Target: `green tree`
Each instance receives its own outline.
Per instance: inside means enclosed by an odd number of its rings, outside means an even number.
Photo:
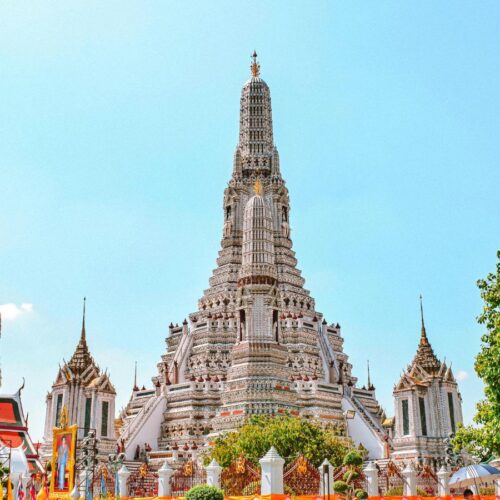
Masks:
[[[343,464],[346,470],[343,475],[342,480],[335,481],[333,487],[335,492],[343,498],[347,500],[354,498],[361,500],[365,500],[368,496],[367,492],[360,488],[356,488],[355,482],[359,477],[363,460],[363,458],[358,451],[351,451],[346,454],[343,460]]]
[[[458,430],[453,443],[456,451],[464,449],[479,459],[485,459],[493,455],[500,456],[500,320],[500,250],[497,255],[496,273],[491,273],[484,279],[479,280],[477,284],[484,303],[483,311],[477,321],[487,329],[481,338],[482,343],[480,351],[476,358],[475,369],[479,377],[485,382],[485,399],[479,402],[474,420],[479,426],[461,426]]]
[[[253,416],[248,419],[246,423],[235,432],[228,433],[217,438],[211,450],[205,457],[206,463],[215,458],[222,467],[226,467],[242,455],[257,466],[259,461],[273,445],[288,464],[302,454],[317,467],[326,458],[334,465],[339,465],[351,446],[350,441],[339,436],[339,431],[333,427],[323,428],[317,422],[290,416]]]

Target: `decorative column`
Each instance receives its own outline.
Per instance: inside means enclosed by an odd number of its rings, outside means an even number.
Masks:
[[[118,477],[118,488],[119,494],[121,498],[128,497],[128,479],[131,473],[125,465],[122,465],[122,466],[117,473]]]
[[[319,495],[329,495],[327,494],[334,495],[333,482],[334,484],[333,477],[333,467],[329,461],[325,457],[325,459],[318,469],[320,474],[320,486]]]
[[[417,491],[416,478],[416,471],[412,462],[408,462],[407,466],[405,468],[402,473],[404,479],[403,494],[405,496],[416,496]]]
[[[271,447],[267,453],[259,462],[261,466],[261,495],[280,494],[284,494],[283,481],[283,468],[285,461],[278,453],[274,447]]]
[[[174,471],[168,464],[166,460],[158,471],[158,497],[167,497],[171,495],[171,487],[170,480],[174,472]]]
[[[449,495],[449,488],[448,484],[449,478],[449,474],[445,465],[443,465],[439,470],[437,473],[438,481],[438,495],[441,497]]]
[[[222,468],[214,458],[206,468],[207,474],[207,485],[212,486],[219,488],[221,487],[220,481]]]
[[[364,469],[363,471],[365,475],[367,483],[367,492],[369,497],[374,496],[378,496],[379,492],[378,477],[378,470],[374,462],[370,461]]]
[[[500,498],[500,479],[497,479],[495,483],[496,485],[496,497],[499,498]]]

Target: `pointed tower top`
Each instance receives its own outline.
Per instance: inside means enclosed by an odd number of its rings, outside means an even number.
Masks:
[[[370,373],[370,367],[369,360],[367,360],[367,376],[368,374],[367,387],[369,391],[371,387],[372,387]]]
[[[421,323],[421,343],[423,343],[428,344],[429,343],[427,338],[424,320],[423,305],[422,295],[420,293],[420,303]]]
[[[89,351],[88,346],[86,340],[86,328],[85,324],[86,310],[86,298],[84,298],[83,304],[83,308],[82,327],[80,339],[75,351],[67,365],[73,373],[77,373],[80,374],[88,368],[88,366],[92,365],[96,366],[94,361]]]
[[[251,71],[252,77],[256,77],[255,78],[259,77],[260,73],[260,65],[257,61],[257,54],[255,50],[254,51],[251,57],[252,58]]]
[[[85,341],[86,339],[85,321],[86,307],[86,297],[84,297],[83,302],[83,311],[82,324],[81,337],[81,341]]]
[[[137,385],[137,361],[135,361],[134,378],[134,382],[133,391],[138,391],[139,389]]]
[[[413,361],[412,365],[417,364],[428,370],[434,371],[439,370],[441,363],[437,358],[427,337],[424,320],[422,296],[420,294],[420,303],[421,325],[421,336],[415,357]]]

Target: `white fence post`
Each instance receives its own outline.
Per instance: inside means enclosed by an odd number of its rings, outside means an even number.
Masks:
[[[373,461],[370,461],[364,469],[363,471],[365,475],[367,483],[367,490],[368,496],[378,496],[379,492],[378,477],[378,470]]]
[[[284,490],[283,485],[283,468],[285,461],[278,453],[274,447],[271,447],[267,453],[259,462],[261,466],[261,495],[279,494],[283,494]]]
[[[318,469],[320,473],[320,486],[319,495],[329,494],[334,495],[333,482],[333,467],[329,461],[325,457],[325,459]]]
[[[170,480],[174,472],[174,471],[168,464],[166,460],[158,471],[158,497],[166,497],[171,495],[171,487]]]
[[[206,468],[207,474],[207,484],[210,486],[214,486],[220,489],[221,483],[220,481],[221,477],[222,468],[214,458]]]
[[[118,474],[118,485],[119,493],[120,497],[128,497],[128,479],[131,473],[130,472],[124,464],[123,464],[117,474]]]
[[[403,496],[416,496],[417,491],[416,478],[416,471],[412,463],[413,462],[409,462],[405,468],[402,473],[404,479]]]
[[[439,470],[437,473],[438,481],[438,495],[441,496],[445,496],[449,495],[449,488],[448,484],[449,478],[449,474],[445,465],[443,465]]]

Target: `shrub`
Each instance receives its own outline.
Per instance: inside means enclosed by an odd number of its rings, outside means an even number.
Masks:
[[[344,493],[348,490],[349,486],[345,481],[338,480],[334,482],[333,487],[334,491],[337,493]]]
[[[213,486],[203,485],[195,486],[188,491],[186,495],[186,500],[224,500],[224,496],[223,491]]]

